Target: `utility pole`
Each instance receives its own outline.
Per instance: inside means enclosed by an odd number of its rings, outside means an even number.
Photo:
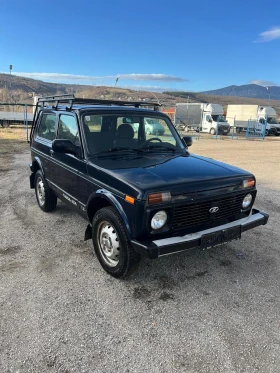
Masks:
[[[269,87],[266,87],[266,88],[268,92],[268,106],[270,106],[270,96]]]
[[[115,82],[113,94],[113,98],[115,99],[115,91],[117,83],[119,79],[118,77],[117,77]]]
[[[10,96],[9,94],[10,98],[10,105],[12,102],[12,93],[11,88],[12,90],[11,80],[11,76],[12,66],[11,64],[9,70],[10,68]],[[12,105],[12,109],[15,109],[13,107]]]

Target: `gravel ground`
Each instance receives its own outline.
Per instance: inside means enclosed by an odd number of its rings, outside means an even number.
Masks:
[[[85,221],[60,202],[56,211],[46,214],[39,210],[36,201],[34,191],[29,189],[29,154],[27,146],[17,155],[13,146],[11,156],[8,151],[0,153],[0,372],[70,373],[95,372],[152,372],[227,373],[280,372],[280,284],[279,226],[280,210],[279,183],[280,179],[279,154],[280,141],[214,141],[195,141],[191,149],[194,153],[206,155],[247,169],[255,173],[258,180],[258,197],[255,206],[270,213],[269,224],[244,234],[241,241],[205,251],[191,251],[161,258],[154,261],[143,259],[135,272],[126,280],[113,279],[102,270],[92,251],[91,241],[83,242]]]

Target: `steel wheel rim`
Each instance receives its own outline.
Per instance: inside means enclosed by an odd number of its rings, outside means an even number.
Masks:
[[[97,231],[97,239],[99,251],[103,259],[107,265],[111,267],[115,267],[118,265],[120,256],[120,244],[116,229],[112,224],[107,221],[103,221],[99,223]]]
[[[43,206],[45,202],[45,190],[43,181],[41,177],[39,177],[37,181],[37,191],[38,201],[41,207],[42,206]]]

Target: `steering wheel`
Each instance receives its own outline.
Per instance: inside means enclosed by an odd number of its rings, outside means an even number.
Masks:
[[[151,138],[145,141],[139,148],[141,148],[145,146],[151,142],[151,141],[155,140],[161,142],[163,141],[159,138],[155,137],[154,137],[152,138]]]

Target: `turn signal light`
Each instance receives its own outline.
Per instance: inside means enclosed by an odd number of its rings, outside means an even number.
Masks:
[[[255,186],[255,179],[253,178],[250,178],[243,180],[243,186],[244,188],[253,187]]]
[[[170,192],[164,192],[160,193],[157,193],[149,194],[148,198],[148,202],[150,205],[163,203],[166,202],[170,202],[171,200],[171,196]]]
[[[134,198],[127,195],[125,197],[125,201],[126,201],[131,204],[134,204],[135,203],[135,199]]]

